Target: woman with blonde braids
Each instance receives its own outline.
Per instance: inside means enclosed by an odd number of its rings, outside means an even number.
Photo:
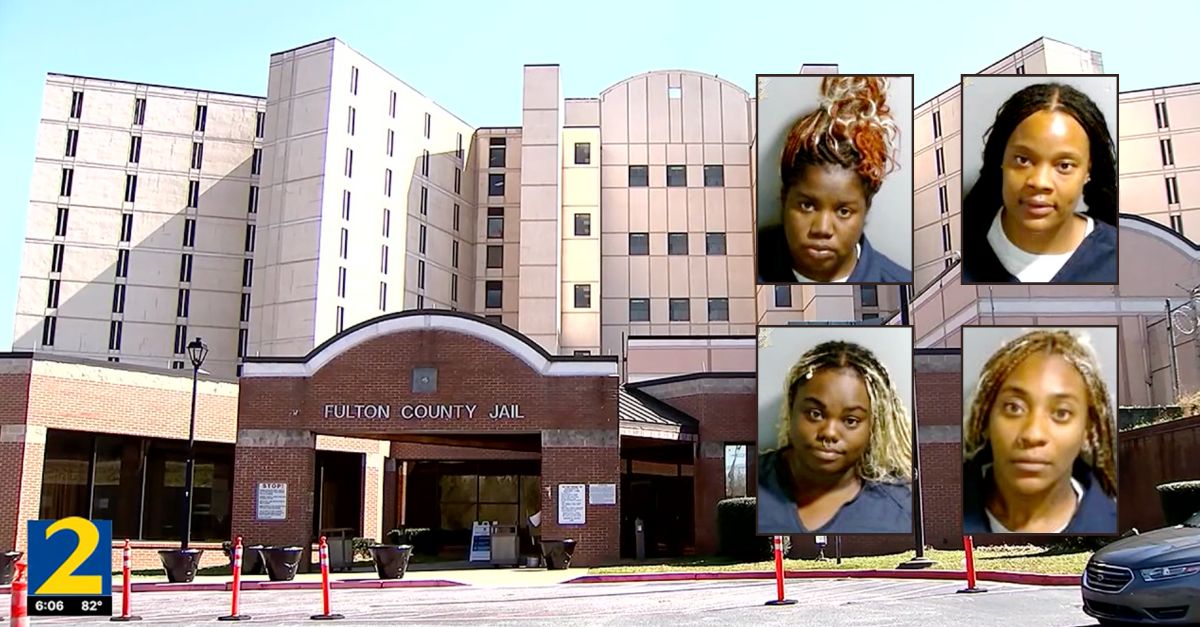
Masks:
[[[1108,392],[1095,356],[1083,339],[1067,330],[1034,330],[1008,342],[985,363],[978,385],[964,416],[964,533],[1016,533],[1115,534],[1117,530],[1115,448],[1115,421]]]
[[[780,419],[779,448],[760,454],[757,499],[758,532],[766,534],[910,533],[912,526],[912,463],[910,414],[886,369],[870,351],[855,343],[826,341],[805,353],[787,374]]]
[[[760,282],[768,283],[840,282],[851,283],[910,283],[913,274],[870,246],[864,234],[865,221],[873,199],[888,174],[898,167],[896,157],[900,133],[886,100],[889,79],[884,77],[828,76],[822,79],[820,107],[797,120],[790,128],[782,152],[780,166],[782,196],[781,224],[760,230],[757,253]]]

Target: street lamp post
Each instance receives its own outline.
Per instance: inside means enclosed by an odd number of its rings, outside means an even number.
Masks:
[[[208,353],[208,348],[198,336],[194,341],[188,344],[187,349],[189,357],[193,366],[193,382],[188,443],[188,454],[186,466],[183,531],[181,549],[188,549],[191,534],[193,487],[195,456],[194,452],[196,411],[199,371]]]

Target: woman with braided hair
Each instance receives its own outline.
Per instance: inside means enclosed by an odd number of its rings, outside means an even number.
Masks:
[[[869,350],[855,343],[837,341],[821,343],[801,356],[786,375],[778,438],[778,448],[760,454],[757,499],[758,532],[764,534],[910,533],[912,526],[912,426],[910,413],[887,370]]]
[[[1117,532],[1115,448],[1115,422],[1109,394],[1095,355],[1082,337],[1068,330],[1033,330],[1007,342],[987,360],[964,418],[964,533],[1018,533],[1113,534]]]
[[[900,133],[887,102],[887,77],[825,76],[821,84],[821,105],[795,122],[788,131],[780,162],[781,190],[781,224],[760,230],[757,253],[760,283],[911,283],[912,273],[873,248],[863,233],[869,209],[886,176],[898,166],[896,157]]]

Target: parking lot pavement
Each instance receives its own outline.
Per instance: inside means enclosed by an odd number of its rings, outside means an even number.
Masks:
[[[763,603],[776,597],[772,581],[738,581],[614,584],[577,584],[531,587],[470,587],[334,591],[332,610],[346,617],[336,625],[393,623],[418,624],[624,625],[638,623],[686,625],[749,624],[857,626],[875,625],[932,627],[937,625],[1074,627],[1096,624],[1082,613],[1079,590],[1072,587],[1045,588],[1000,584],[988,585],[988,593],[968,595],[956,594],[962,583],[906,580],[807,580],[787,583],[786,596],[799,601],[795,606],[769,607]],[[133,595],[133,614],[143,617],[142,625],[214,625],[217,617],[230,613],[230,594],[217,592],[148,592]],[[240,612],[252,617],[251,623],[311,625],[310,615],[321,612],[320,591],[243,591]],[[33,617],[32,625],[110,624],[107,618],[88,619]],[[9,599],[0,598],[5,609]]]

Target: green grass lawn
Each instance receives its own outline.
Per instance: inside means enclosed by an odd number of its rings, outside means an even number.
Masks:
[[[978,547],[974,553],[976,570],[1005,571],[1045,574],[1081,574],[1091,553],[1091,551],[1066,552],[1034,546]],[[675,572],[720,572],[770,570],[774,568],[774,561],[738,562],[725,558],[705,557],[668,560],[645,563],[593,568],[588,571],[592,574],[609,574]],[[878,556],[843,558],[840,565],[831,557],[825,561],[785,559],[784,565],[786,570],[827,570],[895,569],[897,565],[913,557],[912,552]],[[931,550],[925,551],[925,556],[935,562],[933,569],[960,570],[965,568],[964,551]]]

